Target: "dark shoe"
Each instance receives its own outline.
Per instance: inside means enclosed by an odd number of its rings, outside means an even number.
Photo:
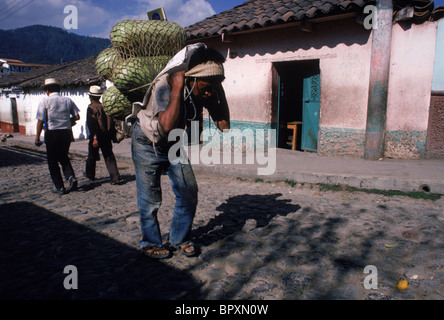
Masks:
[[[72,175],[69,179],[69,186],[68,191],[73,191],[77,189],[78,185],[78,180],[73,176]]]
[[[91,177],[86,174],[86,171],[85,173],[84,171],[83,176],[91,181],[94,181],[96,179],[92,177]]]
[[[63,195],[68,193],[66,189],[64,187],[60,189],[56,189],[58,188],[52,190],[52,192],[56,194]]]

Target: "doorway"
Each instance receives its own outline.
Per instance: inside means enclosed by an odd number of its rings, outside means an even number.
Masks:
[[[19,122],[18,115],[16,98],[11,98],[11,115],[12,119],[13,131],[14,133],[19,132]]]
[[[319,124],[320,81],[320,75],[319,60],[305,60],[303,61],[279,62],[273,64],[273,96],[275,97],[273,110],[274,116],[277,126],[277,147],[282,148],[303,151],[317,152],[317,148]]]

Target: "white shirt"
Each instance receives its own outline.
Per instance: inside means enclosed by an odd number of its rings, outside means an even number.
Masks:
[[[60,94],[56,92],[57,93],[52,93],[46,98],[42,100],[39,104],[36,118],[42,121],[47,122],[47,126],[48,130],[56,130],[71,129],[71,124],[70,117],[78,115],[80,111],[73,101],[67,97],[60,96]]]

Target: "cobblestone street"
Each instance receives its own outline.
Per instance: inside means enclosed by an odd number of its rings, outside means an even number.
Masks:
[[[176,252],[169,260],[153,261],[139,251],[140,230],[136,201],[136,186],[132,162],[118,161],[119,168],[126,181],[123,185],[110,185],[103,159],[98,163],[97,180],[91,182],[83,177],[85,158],[72,157],[72,163],[79,181],[79,189],[63,196],[53,194],[45,153],[38,149],[2,144],[0,148],[0,262],[0,299],[227,299],[231,300],[258,299],[272,300],[297,299],[342,299],[365,300],[444,299],[444,199],[432,200],[358,192],[327,191],[315,185],[304,185],[201,174],[196,174],[199,187],[199,203],[193,230],[194,241],[202,248],[199,257],[187,258]],[[163,202],[158,216],[166,239],[175,199],[168,178],[163,176]],[[64,289],[64,267],[74,265],[78,271],[78,290]],[[378,288],[366,289],[363,283],[368,276],[376,276],[371,283]],[[407,290],[396,289],[397,282],[406,279],[409,283]],[[377,274],[363,272],[368,265],[376,267]]]

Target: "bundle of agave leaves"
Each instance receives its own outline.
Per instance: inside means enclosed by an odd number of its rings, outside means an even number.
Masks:
[[[173,22],[163,21],[125,20],[116,24],[112,29],[110,36],[112,47],[103,50],[98,56],[95,63],[96,69],[99,74],[114,84],[105,91],[102,100],[105,112],[117,120],[123,120],[127,115],[131,114],[133,102],[142,101],[148,85],[165,67],[170,59],[186,45],[186,37],[185,30],[179,25]]]

